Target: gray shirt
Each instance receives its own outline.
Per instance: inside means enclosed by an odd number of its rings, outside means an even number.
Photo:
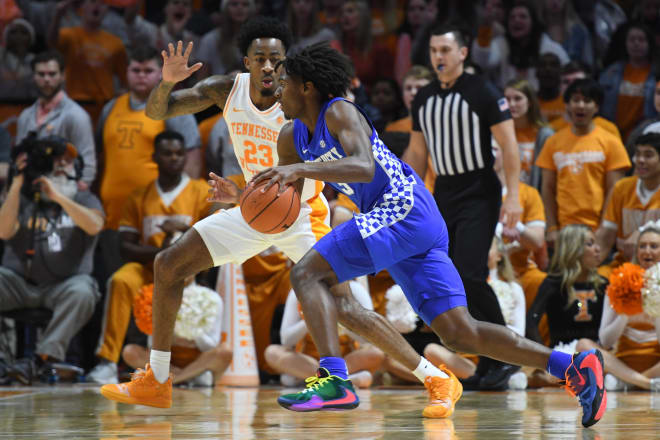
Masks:
[[[78,274],[91,274],[93,265],[93,254],[98,236],[91,236],[76,225],[66,212],[57,205],[52,203],[44,204],[37,210],[36,229],[34,233],[34,255],[28,271],[26,252],[30,248],[32,229],[28,227],[32,222],[35,203],[21,194],[18,219],[20,228],[15,235],[6,242],[2,265],[12,270],[36,285],[48,285]],[[73,200],[83,206],[103,212],[101,202],[89,191],[75,193]]]
[[[86,111],[74,101],[64,94],[63,98],[53,110],[46,116],[41,125],[37,125],[37,116],[38,101],[26,109],[20,114],[17,125],[17,133],[15,142],[17,146],[30,132],[35,131],[39,138],[55,135],[62,137],[73,143],[84,161],[84,166],[81,180],[89,184],[93,183],[97,169],[97,163],[91,119]]]
[[[186,149],[192,149],[201,147],[201,140],[196,121],[192,114],[178,116],[165,120],[166,129],[178,132],[184,137],[185,145]],[[97,140],[102,147],[103,131],[103,127],[108,116],[114,107],[116,98],[108,102],[102,110],[97,126]],[[133,111],[144,110],[146,106],[146,102],[138,102],[130,97],[129,104]]]
[[[235,175],[242,175],[243,173],[238,162],[233,146],[226,121],[222,116],[214,125],[210,134],[208,147],[206,150],[206,161],[208,170],[216,173],[224,177]]]

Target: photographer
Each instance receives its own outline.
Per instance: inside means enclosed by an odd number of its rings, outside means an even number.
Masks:
[[[7,375],[28,386],[47,364],[65,360],[65,354],[71,339],[88,321],[100,296],[96,282],[91,276],[96,236],[103,227],[104,217],[100,201],[88,191],[79,191],[77,183],[83,166],[74,166],[77,150],[61,138],[46,138],[38,140],[31,136],[15,149],[15,171],[6,199],[0,208],[0,239],[7,241],[0,269],[0,310],[43,307],[53,310],[53,315],[36,348],[34,358],[19,360],[8,369]]]

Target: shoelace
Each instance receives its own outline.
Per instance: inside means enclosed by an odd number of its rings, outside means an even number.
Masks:
[[[139,368],[138,369],[131,373],[130,372],[131,381],[138,381],[144,378],[145,374],[146,374],[146,370]]]
[[[331,378],[329,376],[320,378],[316,376],[312,376],[305,379],[306,385],[306,389],[302,392],[306,392],[315,390],[320,387]]]
[[[450,391],[450,386],[451,382],[448,380],[440,380],[436,381],[430,380],[429,395],[431,402],[440,402],[447,403],[447,401],[451,400]]]

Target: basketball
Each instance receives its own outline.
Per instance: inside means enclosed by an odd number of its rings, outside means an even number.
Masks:
[[[264,181],[256,185],[251,184],[246,187],[240,198],[240,207],[242,215],[246,222],[254,229],[259,232],[267,234],[274,234],[282,232],[289,228],[295,221],[299,215],[300,207],[300,196],[293,186],[289,185],[281,195],[277,196],[279,185],[273,185],[266,192],[262,192],[262,189],[269,181]]]

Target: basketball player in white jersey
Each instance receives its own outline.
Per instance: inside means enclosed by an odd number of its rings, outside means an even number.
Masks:
[[[129,383],[104,385],[100,392],[107,398],[125,403],[162,407],[171,407],[172,381],[169,374],[170,350],[176,315],[180,306],[185,279],[211,267],[231,262],[240,263],[274,245],[296,263],[323,236],[330,232],[327,203],[321,193],[323,183],[311,180],[297,183],[302,202],[299,217],[289,229],[277,234],[263,234],[254,230],[245,222],[238,207],[221,211],[198,222],[173,244],[158,254],[154,263],[153,340],[149,363],[146,370],[138,370]],[[163,51],[164,62],[161,83],[152,92],[147,103],[146,113],[151,118],[164,119],[179,115],[199,112],[215,104],[222,109],[234,148],[246,181],[259,172],[268,168],[300,162],[296,150],[277,150],[277,137],[286,120],[275,97],[279,76],[275,71],[276,64],[284,58],[291,39],[288,29],[275,19],[256,17],[242,26],[238,39],[248,73],[240,74],[235,78],[224,76],[212,76],[187,89],[172,92],[175,84],[187,78],[201,67],[201,63],[188,67],[192,43],[183,52],[182,41],[175,47],[169,44],[169,53]],[[362,308],[352,296],[347,283],[341,283],[337,295],[339,321],[349,329],[366,336],[376,345],[399,361],[416,352],[381,315]],[[210,172],[211,200],[237,204],[240,190],[231,182]],[[424,368],[437,369],[426,361]],[[328,311],[336,308],[328,304]],[[325,331],[337,332],[336,328]]]

